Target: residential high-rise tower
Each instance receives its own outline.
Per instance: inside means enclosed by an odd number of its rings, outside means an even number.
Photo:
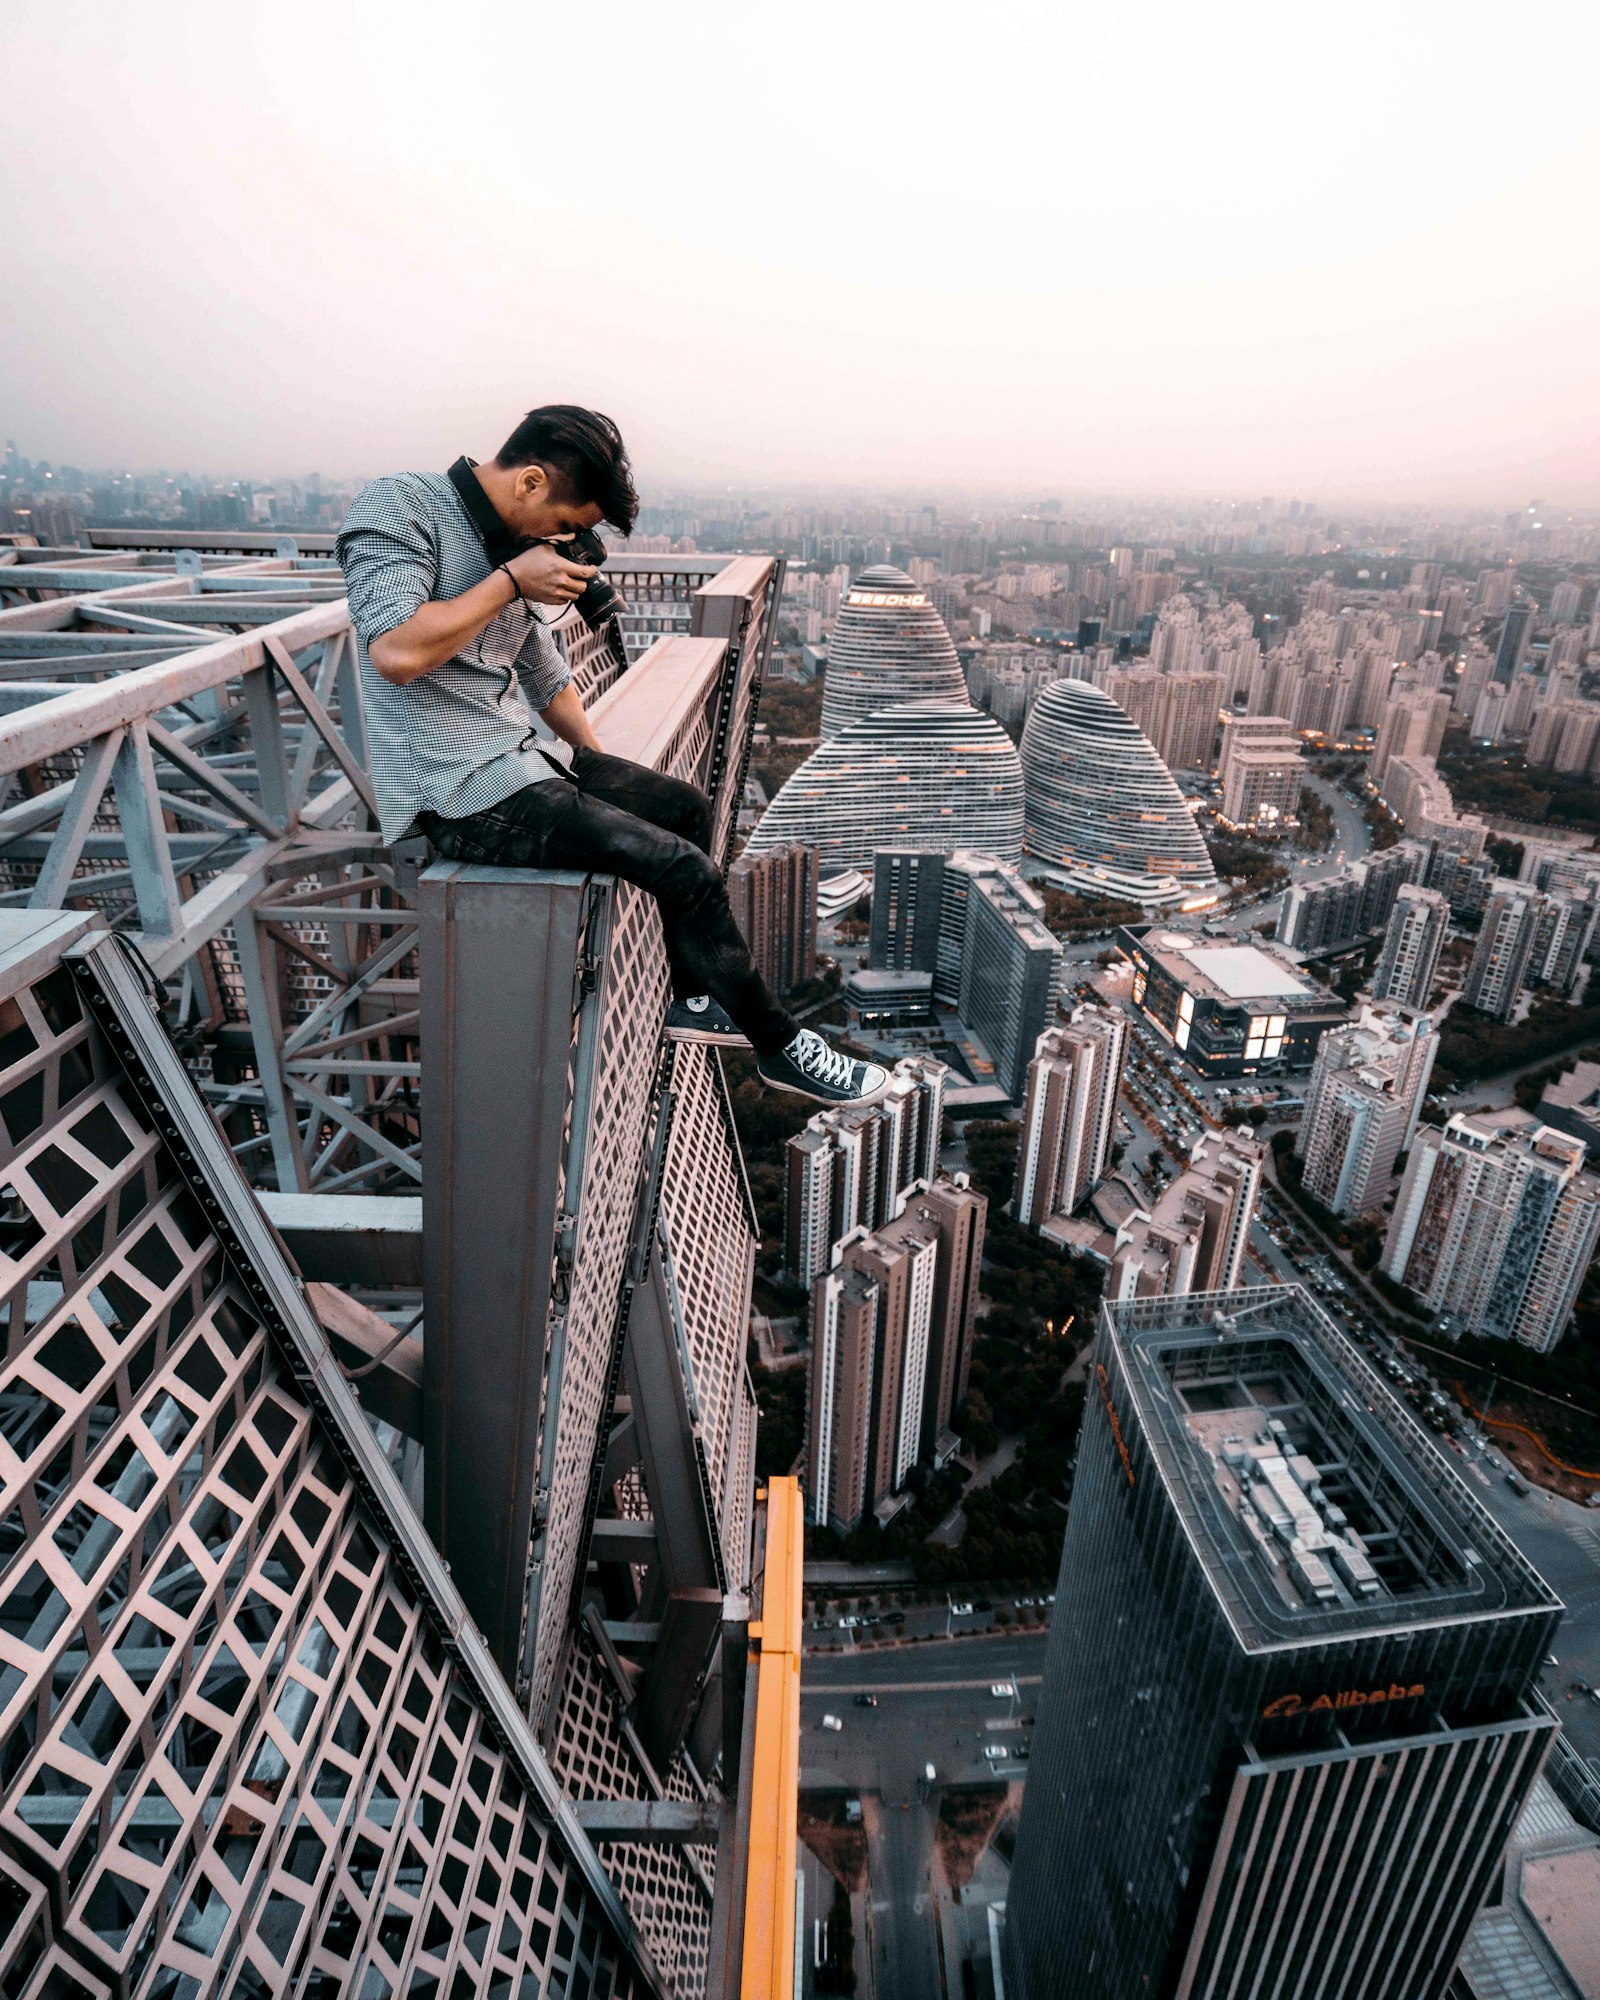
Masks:
[[[729,904],[766,983],[777,993],[787,993],[816,975],[817,856],[811,848],[798,843],[774,847],[756,855],[741,855],[728,872]]]
[[[807,1490],[812,1521],[850,1534],[870,1516],[885,1521],[903,1504],[907,1479],[918,1462],[941,1463],[958,1445],[949,1427],[952,1411],[966,1391],[987,1203],[962,1177],[918,1186],[896,1218],[874,1231],[856,1230],[812,1285],[812,1351],[808,1385]]]
[[[1416,1129],[1437,1052],[1437,1038],[1427,1017],[1411,1015],[1392,1005],[1364,1006],[1357,1020],[1331,1030],[1322,1038],[1306,1089],[1305,1106],[1297,1147],[1306,1190],[1336,1214],[1359,1214],[1378,1205],[1387,1193],[1397,1157],[1409,1146]]]
[[[947,1066],[927,1055],[900,1059],[885,1093],[874,1103],[819,1111],[787,1145],[785,1265],[796,1281],[807,1285],[831,1263],[837,1244],[854,1230],[875,1230],[899,1214],[915,1184],[932,1180],[937,1172]]]
[[[1372,981],[1373,998],[1413,1008],[1426,1008],[1449,924],[1449,905],[1441,893],[1411,883],[1399,887],[1388,920],[1388,928]]]
[[[1036,1229],[1053,1215],[1071,1215],[1105,1173],[1115,1135],[1118,1096],[1126,1053],[1128,1021],[1118,1008],[1080,1004],[1067,1024],[1046,1029],[1039,1037],[1028,1069],[1014,1203],[1018,1220]]]
[[[1503,1021],[1509,1019],[1530,973],[1546,899],[1537,891],[1521,885],[1494,892],[1489,898],[1467,976],[1463,998],[1466,1004]]]
[[[1454,1115],[1442,1130],[1423,1126],[1416,1134],[1385,1242],[1380,1268],[1418,1295],[1432,1311],[1449,1313],[1467,1333],[1509,1339],[1547,1353],[1560,1340],[1600,1234],[1600,1178],[1585,1169],[1585,1141],[1536,1123],[1498,1126],[1488,1116]]]
[[[1106,1284],[1106,1298],[1117,1300],[1160,1295],[1177,1296],[1232,1287],[1240,1281],[1251,1226],[1258,1209],[1265,1157],[1263,1142],[1239,1129],[1208,1135],[1195,1145],[1188,1163],[1148,1210],[1135,1210],[1118,1228]]]

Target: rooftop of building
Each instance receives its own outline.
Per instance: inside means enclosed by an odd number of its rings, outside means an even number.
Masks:
[[[921,993],[931,995],[933,980],[932,972],[912,970],[858,969],[847,974],[844,983],[847,992],[853,992],[866,996],[890,996]]]
[[[1311,981],[1287,953],[1268,943],[1220,945],[1194,931],[1181,931],[1157,925],[1133,934],[1148,957],[1187,989],[1199,996],[1234,1003],[1257,1000],[1282,1000],[1331,1004],[1334,997]]]
[[[1571,1112],[1582,1112],[1600,1117],[1600,1063],[1579,1061],[1570,1070],[1546,1085],[1540,1103]]]
[[[1582,1139],[1539,1122],[1535,1114],[1520,1111],[1520,1106],[1501,1110],[1489,1109],[1478,1112],[1453,1114],[1443,1127],[1443,1137],[1484,1152],[1495,1146],[1520,1147],[1558,1167],[1582,1167],[1587,1153]],[[1426,1129],[1420,1136],[1430,1136]]]
[[[1392,1083],[1396,1070],[1404,1063],[1416,1039],[1432,1030],[1428,1017],[1416,1015],[1391,1002],[1365,1002],[1357,1018],[1330,1029],[1322,1045],[1323,1061],[1360,1074],[1362,1079],[1383,1087]]]
[[[1370,1636],[1420,1625],[1558,1609],[1549,1587],[1494,1522],[1359,1350],[1298,1285],[1130,1301],[1103,1308],[1103,1325],[1123,1361],[1137,1412],[1169,1494],[1213,1589],[1243,1646],[1251,1651]]]

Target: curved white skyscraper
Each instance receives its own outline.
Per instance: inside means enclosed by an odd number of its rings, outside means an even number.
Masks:
[[[824,741],[880,710],[908,702],[942,700],[965,703],[969,698],[956,650],[944,623],[923,590],[905,572],[888,564],[862,570],[845,593],[830,637],[821,730]]]
[[[964,701],[910,703],[871,714],[825,742],[787,779],[751,836],[746,852],[753,855],[788,842],[801,842],[818,850],[818,875],[824,879],[854,867],[871,871],[875,849],[914,844],[948,851],[967,847],[1012,863],[1021,858],[1023,829],[1023,769],[1017,750],[999,724]]]
[[[1021,755],[1026,784],[1024,850],[1052,878],[1075,890],[1120,898],[1149,907],[1203,908],[1216,901],[1220,890],[1210,859],[1188,805],[1151,742],[1111,697],[1085,681],[1061,680],[1042,690],[1021,738]]]

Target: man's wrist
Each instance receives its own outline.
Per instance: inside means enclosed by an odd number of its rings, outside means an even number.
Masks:
[[[496,570],[510,582],[512,591],[512,598],[508,600],[508,604],[522,598],[523,593],[515,577],[505,563],[496,565]]]

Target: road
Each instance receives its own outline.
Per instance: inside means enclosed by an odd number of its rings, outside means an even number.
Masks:
[[[1504,1482],[1504,1464],[1491,1449],[1484,1459],[1461,1467],[1472,1490],[1567,1606],[1554,1649],[1560,1668],[1543,1673],[1540,1686],[1557,1711],[1571,1746],[1600,1771],[1600,1704],[1581,1693],[1568,1700],[1568,1682],[1578,1678],[1600,1687],[1600,1510],[1587,1510],[1536,1487],[1522,1497]]]
[[[941,1988],[928,1874],[940,1791],[946,1784],[989,1782],[1016,1775],[1014,1755],[992,1764],[981,1755],[983,1745],[998,1742],[1013,1750],[1032,1734],[1022,1719],[1034,1716],[1047,1635],[1037,1632],[856,1654],[805,1656],[802,1667],[801,1790],[846,1788],[863,1798],[869,1858],[872,1986],[874,2000],[938,2000]],[[997,1701],[988,1690],[1003,1680],[1017,1686],[1017,1698]],[[837,1733],[822,1729],[823,1713],[838,1716],[844,1727]],[[878,1707],[857,1706],[856,1695],[875,1693]],[[930,1761],[938,1774],[932,1788],[923,1779]]]

